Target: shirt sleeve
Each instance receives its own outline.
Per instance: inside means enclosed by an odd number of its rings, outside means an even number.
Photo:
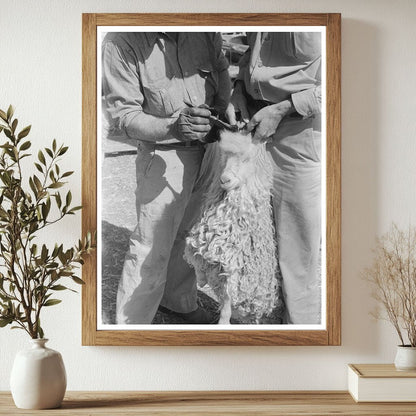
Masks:
[[[236,82],[238,80],[244,80],[245,78],[245,73],[248,69],[250,58],[250,49],[248,49],[243,55],[238,63],[239,69],[239,71],[236,78]]]
[[[131,120],[138,114],[142,112],[142,106],[144,98],[141,88],[140,78],[136,68],[135,59],[133,53],[128,48],[124,48],[113,42],[105,42],[102,48],[102,91],[105,103],[105,107],[115,127],[126,132],[126,128]]]
[[[248,48],[245,52],[240,59],[238,63],[239,68],[239,72],[237,76],[236,80],[243,80],[243,82],[246,78],[246,74],[249,70],[250,61],[255,41],[258,35],[258,33],[254,32],[250,32],[246,34],[247,40]]]
[[[316,78],[316,83],[315,87],[310,88],[291,94],[292,101],[296,111],[305,118],[315,115],[321,114],[322,110],[321,77],[321,58],[319,58],[319,67],[315,76]]]
[[[229,102],[230,97],[231,93],[231,83],[228,71],[229,63],[222,50],[222,38],[220,33],[215,33],[213,39],[214,48],[215,52],[215,69],[218,74],[218,88],[215,95],[214,101],[214,105],[218,111],[223,112],[226,108]]]
[[[321,86],[319,86],[298,92],[291,95],[292,101],[295,108],[297,112],[301,115],[306,118],[321,113]]]
[[[214,36],[214,45],[216,60],[215,69],[219,72],[221,72],[227,69],[228,69],[229,65],[228,61],[225,56],[222,50],[222,39],[221,34],[217,32]]]

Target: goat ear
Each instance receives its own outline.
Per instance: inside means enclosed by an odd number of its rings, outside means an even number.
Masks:
[[[220,140],[220,132],[221,130],[217,127],[219,126],[214,125],[205,137],[204,140],[205,143],[212,143]]]

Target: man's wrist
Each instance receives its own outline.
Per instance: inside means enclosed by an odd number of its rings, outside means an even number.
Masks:
[[[292,99],[287,99],[276,104],[272,105],[273,108],[276,113],[283,117],[292,113],[296,111],[292,101],[290,100]]]
[[[178,122],[179,122],[180,110],[173,115],[171,117],[172,122],[171,122],[169,130],[169,135],[170,133],[171,137],[180,141],[186,141],[182,135],[179,129]]]

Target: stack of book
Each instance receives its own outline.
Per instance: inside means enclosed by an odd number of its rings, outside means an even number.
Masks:
[[[350,364],[348,367],[348,388],[350,393],[356,402],[416,402],[416,371],[398,371],[393,364]]]

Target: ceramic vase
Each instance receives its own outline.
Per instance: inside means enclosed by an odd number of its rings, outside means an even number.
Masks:
[[[16,406],[23,409],[45,409],[56,408],[61,405],[66,389],[66,373],[63,361],[60,353],[46,347],[47,339],[31,339],[31,348],[17,353],[12,369],[10,383],[12,395]]]
[[[402,371],[416,371],[416,347],[406,346],[398,346],[396,355],[394,363],[397,370]]]

